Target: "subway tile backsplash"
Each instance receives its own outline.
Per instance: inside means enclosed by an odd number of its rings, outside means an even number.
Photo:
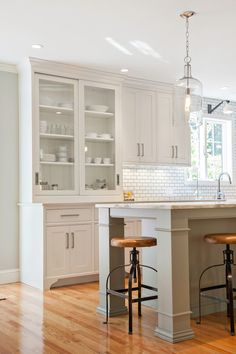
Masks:
[[[197,181],[189,182],[187,180],[187,167],[173,166],[153,166],[143,167],[132,166],[123,168],[123,179],[124,191],[132,190],[136,201],[166,200],[187,199],[192,199],[198,196],[205,199],[211,199],[215,197],[217,189],[217,181],[213,182],[199,181],[198,188],[197,187]],[[234,113],[231,117],[233,120],[233,182],[232,186],[227,181],[222,183],[222,190],[225,192],[226,198],[236,198],[236,138],[236,116]],[[207,117],[207,103],[214,105],[220,102],[219,100],[205,98],[203,104],[205,114]],[[222,107],[219,108],[211,116],[215,118],[227,118],[222,112]],[[236,103],[234,103],[235,111],[236,113]]]

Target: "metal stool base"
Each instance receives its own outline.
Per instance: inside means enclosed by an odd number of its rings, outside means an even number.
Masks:
[[[134,247],[130,252],[130,264],[126,265],[121,265],[113,269],[108,275],[106,281],[106,320],[103,324],[108,324],[108,298],[110,295],[119,297],[124,299],[128,299],[128,307],[129,325],[129,329],[128,333],[132,334],[133,330],[132,321],[133,323],[132,314],[132,303],[138,303],[138,316],[141,317],[141,303],[145,301],[153,300],[158,298],[158,295],[147,296],[143,297],[141,295],[141,289],[144,288],[156,292],[158,291],[157,288],[148,285],[142,284],[141,279],[141,272],[140,267],[144,267],[152,270],[156,272],[158,271],[154,268],[149,266],[143,265],[139,263],[139,250],[138,252]],[[108,284],[111,274],[117,270],[131,265],[129,273],[128,286],[129,287],[121,289],[112,289],[108,288]],[[133,291],[138,291],[138,296],[134,299],[132,295]],[[134,287],[132,285],[132,279],[136,283],[138,283],[138,285]]]
[[[226,244],[226,248],[223,252],[223,263],[210,266],[203,270],[200,276],[199,281],[199,317],[196,323],[201,325],[201,297],[209,298],[210,299],[221,302],[225,302],[227,305],[227,316],[230,320],[230,332],[233,337],[235,335],[234,312],[234,306],[233,301],[236,299],[233,295],[234,292],[236,292],[236,288],[233,288],[232,275],[232,266],[235,266],[236,264],[234,264],[233,252],[230,248],[230,244]],[[225,266],[225,284],[219,284],[207,287],[201,287],[201,282],[202,278],[206,271],[215,267],[220,267]],[[204,293],[216,289],[221,289],[226,288],[226,298],[221,297],[208,294]]]

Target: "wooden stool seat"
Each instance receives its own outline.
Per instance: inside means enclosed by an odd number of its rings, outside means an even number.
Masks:
[[[141,247],[148,247],[155,246],[157,245],[157,241],[156,238],[152,237],[128,237],[124,238],[112,238],[111,241],[111,245],[115,247],[134,247],[132,248]]]
[[[204,240],[209,243],[214,244],[236,244],[236,233],[221,233],[217,234],[211,234],[205,235]]]

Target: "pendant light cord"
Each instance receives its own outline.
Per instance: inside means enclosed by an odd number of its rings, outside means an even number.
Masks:
[[[191,57],[189,55],[189,19],[190,18],[186,17],[186,58],[185,56],[184,60],[186,64],[190,64],[191,60]]]

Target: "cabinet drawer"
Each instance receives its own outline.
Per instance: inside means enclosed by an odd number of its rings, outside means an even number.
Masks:
[[[46,222],[49,223],[56,223],[69,222],[88,221],[92,220],[92,209],[90,208],[79,208],[73,209],[75,208],[71,209],[67,209],[51,210],[47,210],[46,215]]]

